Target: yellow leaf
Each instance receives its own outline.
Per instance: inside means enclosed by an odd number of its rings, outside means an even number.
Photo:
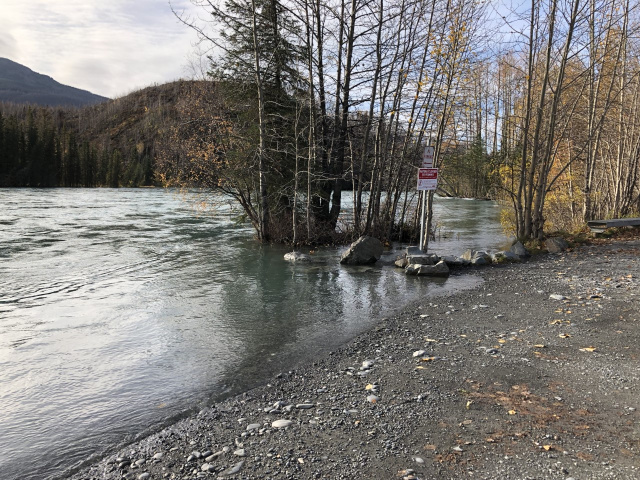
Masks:
[[[556,319],[551,322],[550,321],[550,325],[562,324],[562,320],[560,319]]]
[[[564,333],[557,335],[561,338],[570,338],[571,336],[571,335]]]
[[[533,346],[536,348],[545,348],[547,347],[543,344],[537,344]]]
[[[502,339],[499,339],[498,342],[502,344],[506,343],[506,340]]]
[[[469,409],[470,407],[473,403],[473,401],[469,400],[471,401],[467,401],[466,405],[466,409]]]
[[[508,413],[510,415],[516,415],[517,412],[514,410],[509,410]]]
[[[435,339],[425,338],[425,339],[426,342],[435,343],[433,342],[437,343],[437,340]]]
[[[596,347],[586,347],[584,348],[580,348],[580,351],[587,352],[592,352],[596,351]]]
[[[425,369],[425,367],[421,366],[417,366],[416,369]]]
[[[426,358],[422,358],[421,361],[425,362],[429,362],[435,360],[435,357],[424,357]]]
[[[543,449],[547,451],[551,450],[554,447],[551,445],[543,445]]]
[[[369,384],[364,388],[367,390],[371,390],[375,388],[373,384]]]

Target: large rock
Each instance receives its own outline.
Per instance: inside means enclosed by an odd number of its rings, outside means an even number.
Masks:
[[[492,263],[496,264],[509,263],[514,263],[521,262],[522,258],[514,253],[509,251],[501,251],[491,254]]]
[[[403,268],[404,269],[409,264],[406,257],[404,256],[400,257],[399,257],[395,260],[394,265],[399,268]]]
[[[284,260],[293,263],[303,263],[310,262],[312,258],[308,255],[297,252],[293,251],[295,252],[290,252],[285,254],[284,256]]]
[[[456,256],[445,256],[441,258],[449,267],[456,266],[468,266],[470,263],[470,261]]]
[[[356,242],[352,243],[348,250],[341,256],[340,264],[357,265],[365,265],[375,263],[381,256],[383,252],[383,244],[377,239],[368,236],[364,236],[359,238]]]
[[[549,253],[560,253],[566,250],[569,246],[567,242],[563,238],[559,237],[552,237],[545,240],[545,247]]]
[[[423,276],[440,277],[448,277],[450,272],[448,266],[444,261],[440,261],[435,265],[430,265],[410,264],[406,267],[405,271],[407,275]]]
[[[517,255],[521,258],[527,258],[531,255],[528,251],[520,241],[518,241],[512,245],[508,251]]]
[[[437,255],[433,254],[412,254],[407,256],[407,263],[410,264],[431,265],[435,265],[441,259]]]
[[[462,254],[462,259],[469,261],[473,265],[483,265],[491,263],[491,256],[484,251],[468,250]]]

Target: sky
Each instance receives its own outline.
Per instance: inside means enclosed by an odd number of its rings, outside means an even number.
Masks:
[[[171,10],[168,0],[0,0],[0,55],[23,65],[36,72],[50,76],[58,82],[112,98],[125,95],[133,91],[156,83],[160,84],[180,78],[191,78],[193,74],[192,64],[196,58],[194,45],[197,39],[193,31],[178,22]],[[171,0],[173,7],[178,11],[197,13],[187,0]]]

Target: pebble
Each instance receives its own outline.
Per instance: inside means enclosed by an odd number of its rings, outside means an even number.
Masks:
[[[150,478],[150,474],[147,472],[144,473],[138,476],[138,480],[146,480]]]
[[[223,477],[233,475],[237,473],[238,473],[244,464],[243,460],[232,467],[226,470],[219,475]]]
[[[157,453],[153,456],[153,460],[159,461],[162,460],[163,456],[163,453]]]
[[[365,369],[369,369],[374,365],[374,361],[372,360],[366,360],[362,362],[362,368]]]
[[[420,350],[413,352],[413,357],[420,357],[425,355],[426,353],[426,351],[424,350]]]
[[[240,449],[234,451],[233,454],[237,456],[243,457],[247,454],[246,453],[244,448],[240,448]]]
[[[303,403],[301,404],[297,404],[295,407],[295,408],[300,409],[310,409],[314,407],[316,405],[309,403]]]
[[[247,431],[251,431],[257,429],[261,427],[261,424],[257,423],[253,423],[248,425],[247,425],[246,429]]]
[[[419,464],[424,464],[425,462],[423,458],[419,457],[414,457],[414,461]]]
[[[566,298],[565,296],[557,294],[551,294],[549,297],[550,299],[555,300],[565,300]]]
[[[272,427],[275,428],[284,428],[288,427],[294,423],[291,420],[281,419],[273,422],[272,423]]]
[[[371,403],[376,403],[381,399],[375,395],[370,395],[368,396],[367,396],[366,400]]]

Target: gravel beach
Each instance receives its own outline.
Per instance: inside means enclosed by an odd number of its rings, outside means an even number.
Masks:
[[[127,447],[71,476],[75,479],[184,479],[207,478],[261,479],[425,479],[469,478],[486,479],[640,479],[640,330],[639,317],[640,239],[605,241],[559,254],[537,255],[525,263],[485,267],[472,270],[484,280],[473,289],[415,301],[348,344],[316,362],[280,374],[262,386],[219,403]],[[471,271],[463,268],[453,274],[464,275]]]

